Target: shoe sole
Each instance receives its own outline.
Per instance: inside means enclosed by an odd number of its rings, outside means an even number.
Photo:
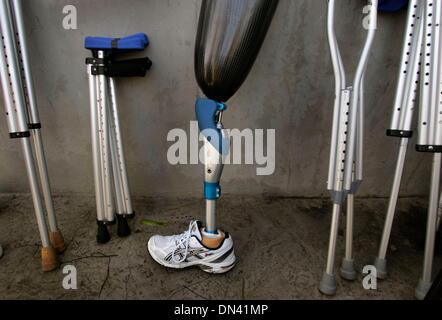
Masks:
[[[161,259],[157,258],[153,252],[154,251],[152,247],[151,240],[148,240],[148,251],[153,259],[159,264],[166,267],[176,269],[183,269],[188,267],[195,266],[199,267],[202,271],[213,274],[220,274],[225,273],[233,269],[236,264],[236,259],[233,251],[228,257],[227,257],[223,264],[215,263],[208,263],[204,264],[197,261],[189,262],[184,265],[178,266],[180,265],[169,264]]]

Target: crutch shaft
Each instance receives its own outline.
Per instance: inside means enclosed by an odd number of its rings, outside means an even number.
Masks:
[[[422,276],[422,280],[426,282],[431,282],[432,272],[432,266],[434,253],[435,239],[436,229],[437,215],[439,203],[439,190],[440,184],[441,162],[442,153],[435,153],[433,156],[432,171],[431,184],[429,202],[428,215],[426,235],[425,248],[423,270]]]
[[[338,46],[334,29],[334,20],[335,0],[329,0],[328,9],[327,29],[328,33],[328,40],[331,54],[333,69],[335,77],[335,97],[333,113],[333,123],[331,135],[329,167],[327,185],[327,190],[334,190],[335,186],[335,177],[336,173],[335,171],[336,163],[338,160],[336,154],[339,130],[339,122],[341,103],[341,92],[345,87],[346,80],[345,79],[345,72]]]
[[[21,140],[27,173],[32,196],[38,227],[40,234],[42,245],[45,248],[51,246],[49,238],[42,206],[37,179],[36,172],[33,161],[31,145],[28,138],[22,138]]]
[[[416,75],[418,78],[418,72],[421,53],[422,49],[421,47],[424,27],[423,23],[424,19],[422,16],[424,6],[423,1],[417,0],[413,0],[409,2],[406,25],[406,29],[404,33],[404,38],[400,66],[398,73],[398,79],[393,107],[392,120],[391,118],[390,130],[410,130],[410,128],[404,124],[404,116],[409,110],[407,103],[414,99],[416,86]]]
[[[3,39],[5,56],[7,56],[7,63],[9,71],[9,77],[12,89],[16,112],[17,123],[16,124],[17,128],[20,132],[24,132],[28,131],[27,124],[27,120],[25,102],[24,96],[22,92],[23,88],[19,63],[17,56],[17,46],[15,42],[14,32],[10,22],[10,14],[7,1],[0,1],[0,23]]]
[[[42,141],[41,133],[39,129],[31,130],[31,135],[33,139],[34,150],[37,163],[43,196],[47,212],[48,220],[50,231],[54,232],[58,230],[54,207],[52,197],[49,181],[48,173],[45,158]]]
[[[101,154],[100,145],[99,127],[98,122],[99,122],[98,111],[97,99],[98,87],[97,76],[92,75],[91,70],[91,65],[87,65],[87,71],[89,80],[90,102],[91,127],[93,166],[96,204],[97,216],[98,221],[105,221],[104,204],[104,194],[102,182],[102,176],[101,161],[100,152]]]
[[[347,212],[346,221],[346,237],[345,258],[347,260],[352,260],[353,258],[352,249],[353,251],[353,232],[354,210],[354,195],[350,193],[350,194],[347,195],[347,207],[346,214]]]
[[[111,159],[110,150],[109,127],[109,114],[107,105],[108,95],[108,91],[106,77],[105,75],[98,75],[99,91],[99,120],[101,152],[102,172],[102,183],[104,187],[104,204],[106,220],[110,222],[114,221],[114,213],[112,193],[112,176]]]
[[[331,227],[329,242],[327,262],[326,269],[326,273],[330,275],[334,275],[334,268],[335,254],[337,238],[339,224],[340,206],[339,204],[333,204],[333,209]]]
[[[121,127],[119,117],[119,111],[117,99],[116,95],[116,91],[115,80],[111,77],[109,80],[109,88],[111,107],[112,117],[114,122],[115,138],[116,153],[118,162],[115,165],[117,166],[121,181],[121,186],[123,194],[123,198],[125,207],[125,213],[130,215],[134,213],[132,205],[130,188],[128,178],[124,148],[122,138]]]
[[[124,203],[123,198],[124,193],[122,189],[122,184],[121,177],[119,169],[119,165],[118,154],[115,135],[115,129],[111,124],[109,129],[110,133],[110,146],[112,161],[113,176],[114,180],[116,209],[117,209],[116,214],[125,214],[125,207]]]
[[[378,259],[385,259],[388,247],[394,216],[398,198],[400,185],[403,172],[407,149],[408,143],[408,138],[401,138],[397,161],[394,176],[393,183],[391,191],[389,200],[387,213],[382,234],[382,236],[378,254]]]
[[[439,200],[438,212],[437,223],[437,230],[439,230],[441,224],[442,216],[442,193]]]
[[[22,13],[22,5],[21,0],[12,0],[11,3],[11,12],[14,14],[16,31],[17,31],[16,37],[18,41],[18,45],[20,50],[21,60],[23,70],[24,82],[28,99],[28,108],[29,122],[32,124],[39,124],[40,122],[36,100],[29,59],[27,44],[25,37],[26,33]]]
[[[371,0],[370,17],[370,24],[367,37],[355,75],[353,92],[349,114],[349,122],[348,139],[346,157],[345,161],[347,165],[344,174],[344,189],[350,191],[352,186],[352,173],[353,175],[352,165],[354,160],[356,139],[357,120],[357,116],[359,104],[359,97],[360,87],[362,84],[362,79],[364,75],[375,34],[377,19],[377,12],[378,0]]]

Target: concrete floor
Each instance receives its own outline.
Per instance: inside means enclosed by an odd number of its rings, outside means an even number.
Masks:
[[[170,234],[181,232],[186,229],[191,218],[202,218],[205,203],[200,199],[180,199],[140,198],[133,200],[137,216],[131,223],[133,234],[124,240],[117,237],[115,227],[111,227],[112,241],[104,245],[97,245],[95,241],[96,226],[95,221],[94,198],[80,195],[58,196],[54,198],[59,223],[68,245],[66,252],[60,256],[62,267],[70,264],[77,268],[78,290],[66,290],[62,288],[63,268],[44,274],[40,269],[39,240],[30,195],[4,194],[0,197],[0,241],[6,253],[0,261],[0,299],[330,299],[318,293],[317,286],[324,269],[328,242],[331,206],[329,199],[258,198],[225,196],[220,200],[219,215],[219,224],[233,236],[238,263],[234,269],[225,275],[208,275],[196,267],[180,271],[169,270],[155,263],[148,254],[146,248],[147,239],[155,233]],[[370,291],[363,289],[361,272],[357,281],[349,282],[338,278],[338,292],[334,299],[413,299],[415,286],[420,276],[426,220],[426,199],[409,198],[400,199],[389,252],[389,278],[378,282],[378,289]],[[358,199],[356,203],[355,238],[355,259],[358,270],[373,261],[382,228],[387,199]],[[343,254],[344,231],[342,218],[337,253],[337,266]],[[168,222],[166,227],[145,226],[139,222],[144,218]],[[435,272],[442,267],[442,256],[439,248],[434,263]]]

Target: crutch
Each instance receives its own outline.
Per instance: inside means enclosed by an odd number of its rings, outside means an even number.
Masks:
[[[92,51],[93,56],[86,60],[89,83],[92,142],[92,147],[97,214],[97,243],[106,243],[111,239],[107,226],[118,222],[117,234],[121,237],[128,236],[131,232],[127,220],[135,215],[132,207],[123,146],[115,84],[115,77],[132,77],[139,76],[143,77],[151,66],[151,61],[147,58],[123,60],[116,60],[116,55],[134,50],[143,50],[149,43],[146,34],[138,34],[123,38],[86,37],[85,47]]]
[[[422,275],[415,290],[415,296],[419,299],[423,299],[432,285],[432,266],[434,254],[435,241],[440,193],[440,184],[442,141],[442,77],[441,73],[442,61],[442,34],[440,25],[442,21],[442,2],[435,0],[427,0],[425,10],[424,61],[421,74],[421,92],[420,109],[418,125],[418,136],[416,150],[420,152],[426,152],[433,153],[432,169],[428,210],[424,258]]]
[[[333,210],[326,270],[319,285],[319,289],[323,294],[332,295],[336,294],[336,282],[334,272],[334,262],[340,212],[343,201],[347,198],[347,218],[346,253],[341,266],[341,276],[346,279],[353,280],[356,275],[352,253],[353,221],[353,206],[354,196],[362,180],[363,129],[363,93],[364,77],[371,47],[374,38],[377,15],[378,0],[368,1],[370,10],[369,14],[370,24],[366,41],[363,49],[354,80],[354,87],[346,87],[345,72],[334,29],[334,22],[335,0],[328,0],[328,36],[335,79],[335,97],[333,117],[333,125],[331,137],[331,145],[327,188],[330,193],[333,204]]]
[[[1,0],[0,5],[0,21],[3,43],[0,47],[0,62],[2,86],[10,137],[21,139],[24,156],[38,225],[42,244],[42,271],[49,271],[55,269],[58,265],[56,251],[60,252],[65,249],[63,237],[57,226],[52,200],[40,131],[41,126],[39,120],[28,57],[23,20],[21,13],[21,2],[17,0]],[[49,220],[50,233],[48,233],[40,193],[38,179],[33,156],[34,151],[40,176],[40,180]]]
[[[404,39],[404,43],[398,77],[398,81],[393,108],[392,118],[390,127],[387,131],[388,136],[400,138],[400,142],[397,162],[394,177],[393,184],[390,195],[387,213],[378,254],[375,260],[374,264],[377,270],[377,277],[381,279],[387,277],[387,264],[386,255],[399,192],[400,185],[403,172],[409,138],[411,138],[413,133],[411,129],[412,119],[415,106],[416,93],[418,88],[420,69],[422,58],[422,44],[424,33],[424,20],[423,16],[425,8],[424,2],[419,0],[412,0],[409,4]]]
[[[438,213],[437,224],[437,230],[440,230],[440,228],[442,217],[442,193],[439,199]]]

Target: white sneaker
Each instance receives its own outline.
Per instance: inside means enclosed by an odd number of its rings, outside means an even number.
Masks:
[[[182,234],[170,236],[165,236],[155,235],[150,238],[148,242],[148,250],[153,259],[161,265],[172,268],[184,268],[192,266],[198,266],[204,271],[210,273],[224,273],[230,270],[234,267],[236,258],[234,254],[232,237],[227,233],[218,248],[211,249],[205,246],[202,242],[202,236],[201,232],[202,226],[201,222],[197,221],[191,221],[188,230]]]

